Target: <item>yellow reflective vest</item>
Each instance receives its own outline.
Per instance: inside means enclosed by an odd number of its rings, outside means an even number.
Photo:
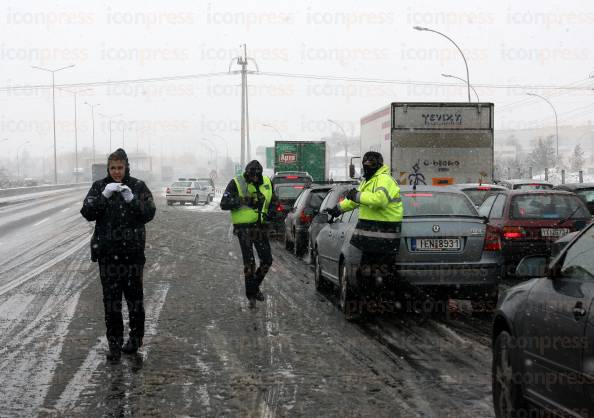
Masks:
[[[264,197],[265,201],[260,212],[255,208],[243,205],[236,209],[231,210],[232,223],[235,225],[240,224],[265,223],[266,217],[270,203],[272,199],[272,185],[271,181],[267,176],[263,176],[263,182],[259,187],[259,191]],[[234,179],[238,192],[240,198],[247,197],[256,198],[257,192],[255,185],[248,183],[242,175],[234,177]]]
[[[347,199],[343,200],[339,205],[341,210],[344,212],[350,211],[358,207],[359,211],[358,219],[362,220],[384,222],[401,222],[403,217],[403,205],[400,196],[400,188],[396,182],[389,173],[389,168],[384,164],[373,176],[371,179],[363,181],[359,186],[357,196],[355,201]]]

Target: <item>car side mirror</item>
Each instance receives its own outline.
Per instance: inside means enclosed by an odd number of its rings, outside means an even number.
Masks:
[[[549,264],[549,257],[542,255],[533,255],[525,257],[521,260],[516,268],[515,273],[515,277],[522,279],[527,279],[544,277],[548,276],[549,272],[548,266]]]
[[[350,164],[349,167],[349,177],[353,179],[355,178],[356,174],[356,172],[354,164]]]

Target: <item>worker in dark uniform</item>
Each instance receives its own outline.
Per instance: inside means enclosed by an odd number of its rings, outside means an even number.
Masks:
[[[339,206],[329,209],[328,213],[335,217],[359,207],[358,221],[350,243],[362,251],[359,273],[363,290],[370,290],[379,284],[380,278],[385,278],[394,274],[393,266],[399,249],[401,226],[403,215],[403,207],[400,196],[400,188],[390,174],[389,167],[383,164],[383,156],[377,152],[370,151],[365,154],[362,160],[363,170],[363,180],[358,188],[351,189],[346,195],[346,199],[339,203]]]
[[[105,314],[106,334],[109,346],[108,361],[118,361],[121,357],[121,352],[135,353],[142,344],[144,335],[145,315],[143,296],[143,270],[145,262],[145,224],[152,220],[156,211],[151,192],[144,182],[130,176],[130,169],[127,155],[123,149],[119,149],[108,156],[107,177],[94,182],[84,200],[81,214],[89,221],[95,221],[95,229],[91,241],[91,259],[99,264]],[[122,315],[122,293],[127,302],[130,328],[129,339],[122,348],[124,327]]]
[[[273,193],[271,180],[262,174],[264,170],[258,161],[254,160],[248,163],[243,174],[235,177],[229,183],[222,197],[220,205],[221,210],[231,210],[231,219],[234,226],[234,232],[238,238],[243,258],[245,281],[245,293],[252,307],[256,300],[262,301],[266,300],[259,287],[272,264],[272,258],[266,221]],[[261,264],[256,268],[253,246],[255,247]]]

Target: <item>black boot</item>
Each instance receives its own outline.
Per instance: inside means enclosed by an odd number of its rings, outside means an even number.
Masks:
[[[254,297],[256,300],[261,301],[265,301],[265,297],[263,293],[259,290],[258,290]]]
[[[125,345],[122,347],[122,351],[127,354],[133,354],[137,352],[138,350],[142,345],[142,338],[140,337],[129,337]]]
[[[121,359],[121,346],[117,344],[110,344],[109,347],[109,351],[106,356],[107,360],[111,362],[116,363]]]

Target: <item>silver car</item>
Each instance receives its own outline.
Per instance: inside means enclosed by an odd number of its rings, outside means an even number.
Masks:
[[[190,180],[181,180],[174,183],[166,189],[166,197],[167,205],[170,206],[177,202],[181,204],[190,203],[194,205],[198,205],[201,202],[206,205],[211,201],[211,186],[206,182]]]
[[[331,219],[328,215],[328,223],[317,236],[314,249],[315,283],[317,290],[321,289],[326,280],[338,285],[340,307],[347,315],[348,305],[355,301],[362,301],[368,289],[373,289],[375,294],[389,293],[419,295],[431,295],[434,302],[445,304],[449,298],[470,299],[475,309],[491,309],[496,304],[502,263],[500,236],[491,231],[484,218],[480,217],[471,200],[462,192],[453,188],[425,186],[414,188],[404,185],[401,190],[405,216],[403,220],[399,253],[395,257],[395,272],[381,283],[362,283],[358,269],[361,257],[361,251],[349,243],[358,219],[358,210],[342,214],[339,218]]]

